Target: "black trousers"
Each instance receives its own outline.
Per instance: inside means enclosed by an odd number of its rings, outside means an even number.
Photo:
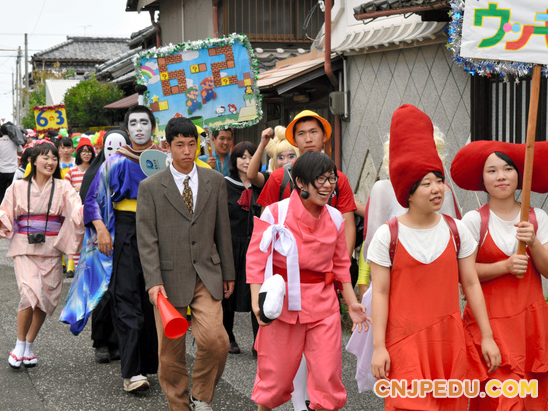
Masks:
[[[223,312],[223,324],[226,331],[229,337],[229,340],[231,343],[236,341],[235,336],[233,332],[234,325],[235,311],[230,308],[227,298],[222,300]],[[254,339],[254,343],[259,329],[259,325],[255,314],[251,310],[251,322]]]
[[[107,290],[96,307],[93,311],[91,325],[91,338],[93,341],[93,348],[108,347],[110,351],[118,348],[118,338],[113,325],[111,310],[111,300],[109,292]]]
[[[1,203],[5,195],[5,193],[7,189],[11,184],[15,173],[0,173],[0,203]]]
[[[133,212],[115,211],[115,232],[113,266],[113,270],[109,287],[112,306],[112,319],[118,338],[121,361],[121,372],[123,378],[129,378],[136,375],[156,374],[158,367],[158,343],[155,322],[152,305],[145,290],[145,284],[137,245],[135,215]]]

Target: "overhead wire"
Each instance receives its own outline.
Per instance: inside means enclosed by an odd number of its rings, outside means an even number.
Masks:
[[[39,14],[38,18],[32,31],[30,34],[32,35],[38,24],[40,20],[44,9],[47,2],[47,0],[44,0],[42,7]]]

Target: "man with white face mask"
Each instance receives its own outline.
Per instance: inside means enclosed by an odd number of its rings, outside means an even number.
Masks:
[[[131,392],[145,390],[150,387],[146,375],[156,373],[158,366],[158,350],[153,308],[145,291],[144,281],[137,244],[135,218],[139,183],[146,178],[139,165],[140,155],[146,150],[160,148],[151,141],[152,132],[156,126],[154,115],[146,106],[135,106],[128,110],[125,117],[125,126],[132,144],[125,145],[107,159],[91,185],[85,201],[84,219],[86,224],[92,224],[97,232],[97,246],[99,252],[108,257],[112,257],[112,271],[108,288],[111,299],[114,327],[118,336],[124,390]],[[111,211],[108,203],[112,204],[113,211]]]

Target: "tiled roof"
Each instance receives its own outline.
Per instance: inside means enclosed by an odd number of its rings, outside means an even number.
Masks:
[[[297,49],[283,49],[279,48],[277,49],[273,49],[255,48],[255,56],[257,59],[258,65],[258,69],[260,73],[267,71],[275,67],[278,62],[289,58],[296,57],[303,55],[309,51],[301,48]]]
[[[363,24],[349,26],[345,27],[346,31],[343,40],[332,46],[332,51],[337,52],[362,52],[372,48],[406,45],[412,46],[425,41],[425,40],[441,42],[446,40],[443,30],[447,24],[443,22],[422,22],[420,16],[415,14],[406,18],[401,15],[397,15],[380,18],[365,25]],[[316,47],[323,48],[324,42],[324,37],[319,35],[314,44]]]
[[[259,75],[258,85],[260,89],[274,88],[283,83],[303,75],[324,65],[325,59],[323,57],[291,63],[284,64],[280,63],[274,68],[264,72]]]
[[[88,37],[67,37],[67,41],[35,54],[32,56],[33,60],[41,60],[45,59],[50,60],[95,60],[98,62],[103,62],[128,51],[129,49],[128,43],[130,39],[124,38],[110,38]]]
[[[138,48],[129,50],[122,54],[117,55],[105,62],[97,66],[97,72],[107,71],[111,71],[115,66],[121,65],[127,61],[132,59],[136,54],[141,52],[143,48]],[[133,63],[130,64],[133,66]]]
[[[447,42],[447,37],[442,30],[448,25],[444,22],[428,21],[422,21],[421,16],[417,14],[404,15],[398,14],[366,20],[356,20],[353,7],[361,7],[363,0],[349,0],[345,2],[336,2],[332,11],[332,22],[331,51],[346,54],[358,54],[378,49],[411,47],[436,43]],[[323,26],[314,42],[313,47],[322,50],[324,46],[324,28]]]

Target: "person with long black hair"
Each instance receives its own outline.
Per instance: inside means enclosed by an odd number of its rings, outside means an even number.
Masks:
[[[261,190],[253,185],[247,176],[248,167],[257,147],[253,142],[243,141],[234,146],[229,162],[229,176],[225,177],[227,192],[231,231],[234,262],[236,275],[235,288],[231,297],[223,300],[223,323],[230,339],[229,353],[237,354],[241,351],[236,341],[233,329],[235,312],[251,312],[251,320],[254,338],[257,333],[259,325],[254,314],[251,310],[251,296],[249,286],[246,282],[246,255],[253,228],[253,207],[259,208],[256,212],[260,212],[260,207],[255,203]]]

